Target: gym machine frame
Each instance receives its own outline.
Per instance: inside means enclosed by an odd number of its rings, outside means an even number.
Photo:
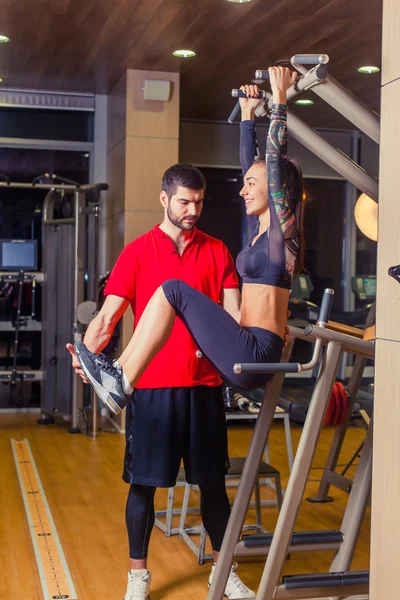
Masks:
[[[362,399],[359,399],[359,390],[364,370],[367,363],[367,358],[358,355],[355,360],[350,379],[347,388],[348,407],[344,422],[336,428],[317,494],[313,497],[306,499],[310,502],[318,503],[331,502],[332,498],[329,495],[330,486],[332,485],[348,493],[352,490],[353,481],[345,476],[348,469],[356,458],[358,457],[366,442],[366,438],[351,459],[342,473],[336,472],[337,463],[352,416],[355,403],[360,400],[362,406]],[[375,324],[376,303],[371,306],[365,325],[366,330]],[[367,431],[367,436],[371,435],[369,431],[372,426],[372,419],[373,407],[371,411],[371,417],[365,416],[364,421]],[[373,406],[373,396],[371,393],[372,405]]]
[[[317,326],[309,326],[303,331],[291,328],[291,336],[315,341],[313,359],[306,365],[283,363],[272,365],[265,364],[235,365],[235,372],[269,372],[275,374],[266,389],[236,497],[232,510],[208,600],[222,600],[236,548],[244,521],[258,465],[263,453],[286,372],[298,372],[315,367],[323,346],[326,345],[320,364],[319,372],[277,525],[269,546],[267,559],[256,600],[304,599],[327,597],[336,598],[369,593],[369,572],[348,572],[351,563],[360,526],[370,492],[372,472],[372,424],[370,425],[342,524],[342,529],[348,528],[334,560],[329,573],[285,578],[283,583],[278,585],[288,551],[295,540],[293,533],[327,406],[343,352],[353,353],[362,359],[374,358],[374,343],[353,338],[345,334],[329,331],[325,327],[329,317],[332,299],[332,290],[324,294]],[[327,74],[329,58],[325,55],[296,55],[290,61],[303,76],[288,92],[288,99],[307,89],[311,89],[345,116],[374,141],[379,143],[379,117]],[[358,165],[330,144],[293,114],[288,111],[288,130],[291,135],[359,189],[376,201],[378,200],[378,183]],[[271,94],[262,92],[266,102],[256,110],[256,117],[266,114],[272,102]],[[284,351],[283,361],[289,359],[292,343]],[[240,109],[237,104],[229,119],[232,123]],[[256,77],[267,79],[268,72],[256,72]],[[232,90],[232,96],[242,96],[240,91]],[[307,547],[316,547],[315,540],[310,537],[312,543]],[[305,64],[314,66],[308,72]]]
[[[326,290],[324,296],[317,326],[310,325],[305,330],[291,328],[291,342],[285,350],[283,361],[289,357],[294,338],[305,339],[315,343],[312,360],[306,365],[294,363],[262,364],[258,363],[235,365],[235,372],[263,372],[275,373],[266,390],[226,532],[214,579],[207,600],[222,600],[234,554],[260,554],[260,548],[249,546],[245,552],[246,538],[238,543],[245,517],[257,469],[271,425],[285,373],[310,369],[320,362],[319,372],[310,405],[274,534],[270,536],[263,552],[268,554],[261,583],[258,591],[257,600],[309,599],[327,597],[334,598],[368,593],[369,572],[348,571],[350,566],[370,491],[372,472],[372,426],[368,432],[342,524],[341,532],[308,532],[294,533],[294,527],[305,489],[332,388],[343,351],[365,358],[374,358],[374,344],[351,336],[326,329],[333,296],[333,290]],[[329,573],[287,577],[280,586],[279,581],[288,551],[315,550],[338,550]]]
[[[311,90],[344,116],[379,145],[380,133],[380,117],[358,99],[328,73],[329,57],[325,55],[304,54],[292,56],[290,63],[302,76],[288,91],[288,100],[307,90]],[[356,187],[378,202],[378,182],[366,173],[362,168],[343,153],[334,147],[294,114],[288,111],[288,131],[293,137]],[[315,502],[329,502],[329,486],[334,485],[347,492],[351,489],[352,481],[342,475],[335,472],[336,465],[350,419],[366,361],[365,357],[357,357],[353,368],[354,372],[350,380],[348,388],[349,405],[345,423],[336,431],[322,479]],[[256,116],[266,116],[272,107],[272,95],[262,90],[261,95],[266,101],[256,109]],[[264,70],[257,70],[254,75],[258,79],[269,80],[269,72]],[[375,317],[375,307],[368,316],[366,327],[373,325]],[[238,102],[228,120],[233,123],[240,109]],[[232,97],[242,96],[240,90],[232,90]],[[309,71],[304,65],[313,65]]]
[[[73,341],[81,336],[83,323],[78,321],[78,308],[85,301],[85,283],[89,294],[95,300],[98,275],[97,263],[98,247],[98,221],[100,192],[108,189],[108,184],[77,184],[53,175],[46,174],[34,179],[33,183],[11,182],[5,175],[0,182],[0,189],[31,189],[47,191],[43,206],[42,230],[44,243],[46,231],[68,227],[73,227],[73,238],[69,236],[67,246],[62,249],[73,257],[73,271],[67,269],[59,275],[70,282],[73,293],[72,309],[62,319],[67,325],[64,339],[60,340],[57,331],[55,346],[60,341],[60,351],[65,352],[63,368],[68,371],[65,410],[58,410],[45,405],[45,387],[49,385],[46,376],[45,340],[42,338],[42,368],[38,370],[16,369],[0,372],[0,380],[12,381],[14,379],[31,382],[36,381],[41,382],[41,417],[38,423],[51,423],[55,413],[71,420],[70,433],[81,432],[79,426],[79,411],[82,410],[83,382],[72,373],[71,361],[65,348],[65,342]],[[73,194],[74,202],[73,218],[54,218],[56,196],[50,192]],[[34,281],[48,286],[49,275],[44,268],[42,272],[24,272],[23,282]],[[90,257],[92,264],[92,272],[89,281],[85,282],[85,250]],[[0,277],[6,280],[20,281],[21,273],[0,272]],[[46,333],[45,323],[47,306],[44,292],[42,310],[42,336]],[[92,232],[90,243],[86,244],[85,228],[86,224],[86,216],[94,222],[88,225]],[[89,194],[93,194],[95,201],[86,206],[86,199]],[[83,306],[80,312],[88,317],[88,307]],[[43,179],[51,179],[55,182],[48,184],[39,182]],[[93,425],[96,429],[96,410],[93,410]],[[93,301],[90,306],[92,317],[95,310]],[[60,269],[55,262],[54,275]],[[63,183],[56,183],[58,178]],[[72,404],[70,399],[72,387]]]
[[[298,70],[301,75],[300,79],[288,89],[287,96],[288,100],[307,90],[311,90],[333,107],[375,142],[379,144],[380,130],[380,119],[378,115],[364,104],[332,77],[328,73],[329,56],[325,55],[296,55],[291,58],[291,64]],[[361,167],[345,154],[326,141],[323,137],[288,110],[287,121],[288,132],[298,141],[343,177],[374,200],[378,202],[378,182],[373,178]],[[262,90],[259,95],[266,100],[257,107],[255,114],[259,117],[267,115],[272,106],[272,94]],[[233,123],[240,110],[239,101],[227,121]],[[255,74],[256,78],[269,79],[268,71],[258,70]],[[240,90],[235,89],[231,91],[233,97],[246,97]],[[314,65],[309,71],[304,65]]]

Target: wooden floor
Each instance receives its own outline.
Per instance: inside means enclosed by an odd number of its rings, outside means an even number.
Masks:
[[[1,464],[0,487],[0,597],[9,600],[34,600],[43,598],[41,587],[9,439],[16,437],[28,438],[60,538],[79,600],[122,600],[125,592],[128,563],[127,542],[124,519],[124,508],[128,487],[121,479],[124,444],[124,437],[118,434],[100,433],[96,440],[68,433],[66,423],[44,426],[36,425],[37,414],[0,414],[0,456]],[[177,537],[165,538],[161,531],[155,528],[150,545],[149,567],[153,576],[151,600],[171,599],[205,600],[207,595],[207,581],[210,569],[209,565],[198,566],[195,557],[185,544]],[[315,504],[303,503],[296,530],[339,529],[348,495],[333,488],[334,504]],[[293,554],[286,566],[286,573],[303,573],[329,570],[332,553],[319,553]],[[270,436],[271,464],[281,472],[284,487],[289,478],[283,424],[276,422]],[[333,433],[333,429],[324,429],[307,488],[307,496],[316,492]],[[234,423],[229,426],[230,456],[245,456],[252,432],[252,425]],[[369,540],[370,512],[368,508],[353,565],[357,569],[367,569],[369,565]],[[256,589],[262,572],[263,562],[259,561],[242,561],[239,572],[242,579],[249,587]],[[348,433],[340,462],[345,463],[361,443],[365,431],[356,428]],[[263,508],[265,528],[272,530],[276,521],[277,509]],[[166,507],[166,491],[158,490],[156,498],[156,508],[161,509]],[[296,448],[301,432],[300,428],[292,428],[293,443]],[[263,498],[273,498],[273,490],[264,489]],[[178,501],[182,490],[178,489],[176,494]],[[229,493],[233,497],[234,489],[230,488]],[[249,513],[249,519],[254,521],[254,516]]]

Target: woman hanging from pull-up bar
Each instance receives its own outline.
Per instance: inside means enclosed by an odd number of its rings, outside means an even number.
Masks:
[[[250,241],[238,255],[236,265],[243,282],[241,308],[241,317],[239,323],[219,305],[192,287],[177,279],[168,280],[159,287],[149,302],[135,330],[131,340],[118,361],[112,362],[103,356],[91,353],[82,342],[76,344],[76,351],[83,370],[100,398],[113,412],[118,413],[126,404],[139,377],[166,342],[171,332],[175,317],[181,318],[202,352],[225,378],[244,388],[254,388],[265,384],[271,376],[267,374],[233,374],[233,363],[261,362],[280,363],[287,321],[287,312],[291,283],[294,272],[301,269],[303,256],[303,227],[302,223],[303,181],[299,165],[287,157],[287,90],[294,82],[296,74],[283,67],[271,67],[269,71],[273,100],[266,146],[266,160],[254,159],[256,144],[254,117],[255,109],[259,103],[257,86],[241,86],[247,97],[240,100],[242,114],[240,152],[244,183],[240,194],[244,200],[251,231]]]

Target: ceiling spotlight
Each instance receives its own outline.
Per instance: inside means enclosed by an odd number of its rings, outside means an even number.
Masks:
[[[4,35],[0,35],[0,43],[4,43],[9,42],[9,38],[8,37]]]
[[[196,54],[194,51],[185,49],[181,49],[173,52],[173,55],[179,57],[184,58],[188,58],[196,56]]]
[[[299,99],[295,101],[295,104],[303,106],[307,106],[312,105],[314,104],[313,100],[307,99]]]
[[[228,2],[237,3],[244,3],[252,1],[250,0],[227,0]]]
[[[363,66],[359,68],[358,67],[358,72],[362,73],[371,74],[376,73],[380,71],[379,67],[373,66]]]
[[[0,82],[1,84],[4,80],[4,78],[2,77],[0,77]]]

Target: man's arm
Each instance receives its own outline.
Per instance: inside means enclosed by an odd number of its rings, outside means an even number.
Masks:
[[[108,344],[110,340],[116,325],[125,312],[129,304],[129,300],[115,295],[108,295],[105,300],[104,304],[99,312],[89,325],[84,338],[84,342],[88,349],[97,354]],[[67,348],[72,356],[72,365],[75,370],[76,374],[81,376],[86,383],[88,382],[81,368],[78,360],[76,356],[73,344],[67,344]]]
[[[107,296],[103,305],[99,312],[89,325],[84,338],[84,342],[89,350],[97,354],[108,344],[110,340],[116,325],[123,315],[129,305],[129,300],[112,294]]]
[[[240,307],[241,301],[241,296],[239,288],[224,288],[222,291],[220,300],[223,307],[239,324],[241,317],[241,311]]]

